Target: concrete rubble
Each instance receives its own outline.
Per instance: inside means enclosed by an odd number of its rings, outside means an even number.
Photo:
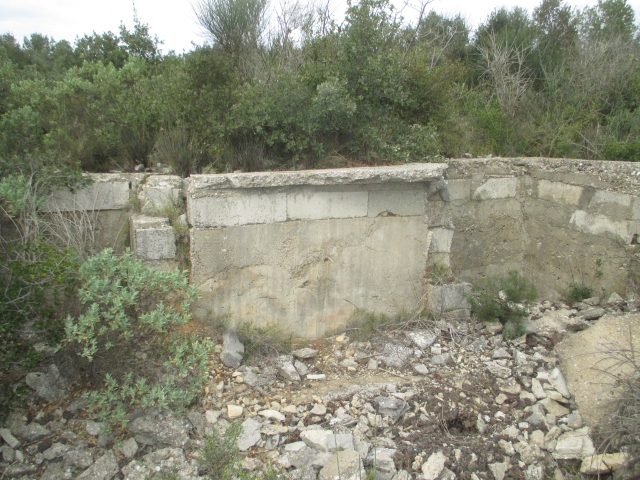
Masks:
[[[530,320],[532,333],[507,342],[494,327],[472,321],[430,321],[413,331],[393,333],[370,341],[355,340],[344,334],[302,346],[288,354],[254,363],[242,357],[241,344],[232,332],[225,333],[220,355],[211,355],[208,387],[197,405],[181,415],[150,410],[133,416],[119,439],[106,434],[88,412],[62,400],[43,411],[14,410],[1,425],[0,470],[5,478],[36,479],[146,479],[161,471],[172,471],[178,479],[192,480],[208,478],[206,469],[197,461],[207,436],[222,434],[234,421],[242,424],[238,444],[243,469],[260,479],[260,471],[268,466],[291,479],[360,479],[375,465],[377,480],[524,479],[562,478],[562,469],[572,461],[587,476],[622,471],[630,458],[625,452],[598,452],[591,427],[585,424],[554,347],[562,336],[575,336],[560,322],[552,332],[549,320],[580,318],[595,326],[599,320],[589,320],[581,313],[596,308],[585,303],[582,309],[546,302],[533,307]],[[615,297],[612,303],[603,305],[603,316],[619,314],[620,303]],[[637,310],[637,305],[626,303],[624,308]],[[31,385],[42,398],[40,385]]]

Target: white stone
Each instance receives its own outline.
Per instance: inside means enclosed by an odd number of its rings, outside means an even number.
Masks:
[[[426,462],[422,466],[422,474],[425,480],[436,480],[444,469],[445,463],[447,461],[447,457],[440,451],[431,454]]]
[[[555,367],[549,374],[549,381],[560,394],[564,397],[568,399],[572,396],[569,390],[565,379],[562,373],[559,368]]]
[[[326,374],[310,374],[306,375],[306,378],[311,381],[326,381]]]
[[[595,449],[590,434],[590,429],[587,427],[562,434],[558,437],[557,442],[553,456],[557,459],[582,459],[588,456],[595,454]]]
[[[227,414],[229,418],[237,418],[243,415],[243,408],[242,406],[234,405],[231,404],[227,406]]]
[[[278,421],[280,422],[284,422],[286,418],[283,414],[275,410],[269,409],[265,410],[263,410],[258,412],[259,415],[265,418]]]
[[[261,430],[261,423],[257,421],[252,418],[247,418],[242,424],[242,431],[237,441],[237,446],[240,451],[245,451],[255,445],[260,441],[261,437],[260,428]]]
[[[505,463],[492,463],[494,464],[489,464],[489,468],[495,480],[503,480],[506,474],[507,468],[508,470],[509,465]]]
[[[354,444],[353,435],[349,434],[333,434],[333,432],[325,430],[306,430],[300,433],[300,439],[310,447],[323,452],[335,452],[337,449],[354,450]]]
[[[539,380],[534,378],[531,382],[532,386],[531,385],[533,395],[538,399],[543,399],[547,397],[546,393]]]

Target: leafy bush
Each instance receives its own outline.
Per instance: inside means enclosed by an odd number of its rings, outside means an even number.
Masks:
[[[576,283],[574,282],[569,285],[569,291],[566,298],[567,302],[571,303],[576,302],[580,302],[592,296],[593,292],[592,288],[582,283]]]
[[[84,312],[76,318],[69,316],[65,323],[66,344],[85,360],[84,369],[98,377],[104,375],[103,389],[87,393],[91,408],[98,413],[98,419],[112,425],[125,425],[128,411],[133,408],[177,408],[190,404],[205,379],[208,358],[207,353],[212,347],[208,341],[198,341],[194,338],[186,339],[169,334],[175,327],[190,321],[190,303],[197,298],[196,287],[188,283],[186,273],[177,270],[162,272],[147,267],[128,250],[121,258],[114,256],[112,250],[107,249],[91,257],[80,267],[81,286],[78,292],[79,299],[86,307]]]
[[[537,296],[536,288],[531,282],[525,279],[516,271],[511,271],[508,275],[497,279],[491,279],[479,286],[474,286],[474,290],[469,299],[472,311],[477,315],[480,320],[492,322],[499,321],[504,325],[503,335],[507,338],[514,338],[525,333],[523,320],[528,314],[525,308],[526,303],[534,301]]]

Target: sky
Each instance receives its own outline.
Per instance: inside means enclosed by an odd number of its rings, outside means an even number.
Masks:
[[[117,35],[120,23],[124,23],[130,31],[134,28],[133,0],[0,0],[0,33],[11,33],[20,41],[26,36],[36,32],[52,37],[57,41],[65,39],[72,43],[76,38],[93,32],[100,33],[111,31]],[[193,49],[193,45],[201,45],[207,41],[195,19],[192,4],[199,0],[135,0],[135,5],[140,22],[149,25],[151,34],[164,41],[162,49],[165,53],[171,50],[180,53]],[[439,13],[450,14],[461,13],[473,27],[482,22],[495,8],[503,6],[510,8],[517,6],[527,9],[530,13],[542,0],[459,0],[455,2],[444,0],[433,0],[429,7]],[[331,0],[336,17],[341,18],[346,8],[346,0]],[[581,9],[588,5],[594,5],[597,0],[568,0],[572,6]],[[635,12],[640,12],[640,0],[628,0]],[[400,5],[401,0],[395,0],[396,5]],[[410,12],[404,16],[411,19]]]

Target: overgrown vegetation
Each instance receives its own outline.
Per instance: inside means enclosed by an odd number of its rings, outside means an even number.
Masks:
[[[298,3],[269,4],[268,0],[201,0],[194,5],[199,24],[208,34],[208,41],[184,54],[162,53],[160,41],[137,18],[132,32],[123,26],[118,33],[96,33],[77,39],[73,45],[35,33],[20,43],[9,34],[0,35],[0,156],[3,176],[18,169],[29,158],[43,158],[93,171],[132,168],[135,164],[169,163],[180,176],[201,171],[261,170],[420,161],[471,154],[546,156],[597,159],[640,160],[640,142],[638,37],[634,11],[626,0],[599,0],[595,6],[577,10],[560,0],[543,0],[530,14],[519,7],[495,9],[473,32],[461,16],[444,16],[429,10],[425,1],[407,19],[386,0],[361,0],[349,4],[342,23],[331,17],[326,9]]]
[[[569,291],[566,299],[569,303],[580,302],[591,297],[593,293],[593,289],[585,284],[580,283],[571,283],[569,286]]]
[[[516,271],[511,271],[508,275],[495,279],[489,279],[481,285],[474,286],[474,290],[469,299],[472,311],[481,321],[493,322],[500,321],[504,327],[503,334],[506,339],[516,338],[526,333],[523,321],[528,315],[526,305],[536,299],[537,295],[536,289],[532,282],[524,278]]]

